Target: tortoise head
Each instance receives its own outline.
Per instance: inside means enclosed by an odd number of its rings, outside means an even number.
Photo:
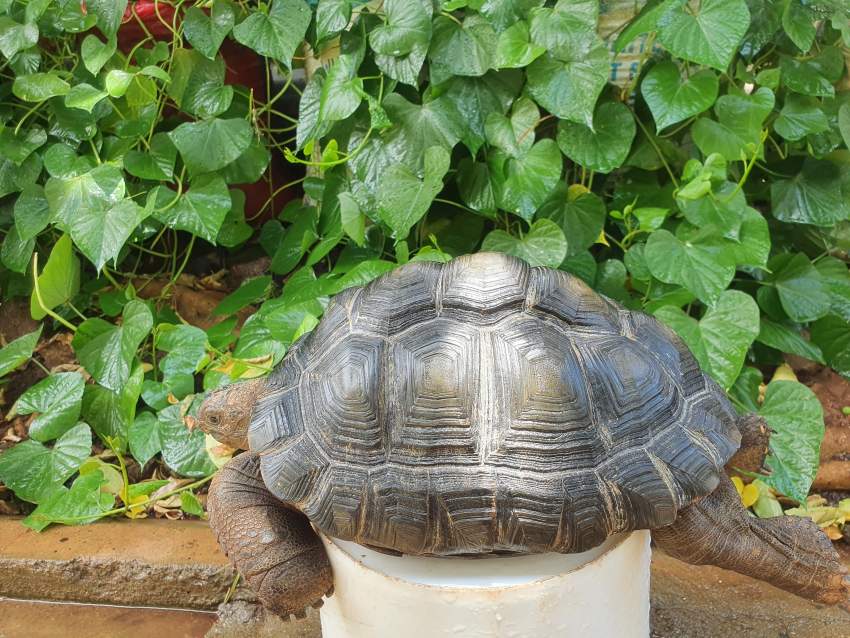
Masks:
[[[211,392],[204,401],[199,411],[197,422],[199,428],[212,436],[221,443],[237,449],[248,449],[248,431],[254,406],[266,384],[266,380],[259,379],[235,383]]]

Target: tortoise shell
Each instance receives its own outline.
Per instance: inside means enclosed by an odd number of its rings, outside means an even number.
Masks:
[[[412,554],[442,555],[499,552],[581,552],[602,543],[611,533],[664,526],[673,522],[679,509],[716,489],[723,466],[741,443],[733,409],[721,389],[703,373],[681,339],[652,317],[622,308],[564,271],[532,267],[505,254],[481,253],[445,263],[422,262],[405,265],[360,288],[348,289],[333,300],[317,329],[296,343],[272,375],[254,410],[249,433],[250,449],[260,452],[263,478],[274,496],[302,511],[326,535]]]

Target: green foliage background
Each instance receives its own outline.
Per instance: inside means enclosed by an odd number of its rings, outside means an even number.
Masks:
[[[201,433],[186,427],[207,389],[266,372],[281,360],[291,342],[316,325],[330,297],[411,260],[441,260],[477,250],[497,250],[575,274],[628,308],[642,308],[674,328],[742,411],[760,411],[775,431],[765,482],[793,499],[804,501],[816,471],[824,420],[817,398],[801,383],[774,380],[760,400],[761,374],[790,353],[828,365],[850,378],[850,84],[847,77],[850,13],[843,0],[666,0],[635,4],[636,16],[606,43],[598,34],[599,13],[632,4],[581,0],[318,0],[180,2],[156,19],[165,36],[144,35],[128,54],[118,48],[127,0],[0,0],[0,198],[0,282],[4,299],[28,295],[33,316],[45,325],[0,350],[0,375],[27,362],[42,332],[70,329],[81,370],[53,373],[19,398],[12,414],[35,414],[28,439],[0,455],[0,479],[20,497],[39,506],[26,522],[38,530],[51,522],[80,523],[141,508],[163,481],[129,482],[127,464],[163,461],[173,473],[198,479],[183,490],[188,512],[200,511],[191,493],[216,470]],[[228,259],[259,251],[271,257],[270,274],[247,281],[215,309],[224,321],[207,331],[188,324],[163,302],[194,254],[216,252]],[[277,211],[272,194],[264,206],[276,215],[257,229],[246,221],[244,193],[233,185],[257,181],[279,153],[306,171],[305,200]],[[231,39],[258,53],[271,99],[227,82],[220,47]],[[158,298],[140,300],[133,282],[145,272],[169,281]],[[621,55],[640,53],[625,84],[608,83]],[[91,457],[93,435],[112,450],[114,464]],[[299,94],[298,118],[287,116],[282,105],[293,92]],[[258,309],[238,331],[236,313],[251,304]]]

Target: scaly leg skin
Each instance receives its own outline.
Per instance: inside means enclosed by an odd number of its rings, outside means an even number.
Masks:
[[[652,531],[653,538],[662,549],[675,558],[696,565],[708,564],[735,571],[761,580],[805,598],[828,604],[847,604],[850,582],[837,554],[827,536],[808,518],[786,516],[764,519],[752,518],[746,511],[732,482],[724,475],[718,488],[711,494],[681,510],[674,524]]]
[[[333,580],[329,561],[322,543],[305,516],[299,512],[288,508],[270,493],[261,478],[259,455],[247,452],[232,459],[214,479],[209,490],[208,505],[210,523],[220,546],[256,594],[264,607],[287,620],[291,614],[302,619],[308,606],[321,607],[323,596],[332,593]]]

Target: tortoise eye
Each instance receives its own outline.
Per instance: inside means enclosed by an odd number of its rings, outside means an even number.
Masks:
[[[212,414],[214,415],[209,415],[207,421],[208,419],[209,424],[215,426],[219,425],[220,421],[220,417],[218,415]]]

